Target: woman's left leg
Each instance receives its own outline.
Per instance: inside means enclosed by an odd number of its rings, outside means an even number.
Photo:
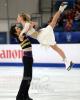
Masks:
[[[61,49],[55,44],[56,45],[51,45],[49,46],[53,49],[60,55],[64,62],[66,66],[66,69],[69,70],[70,70],[73,64],[71,60],[68,59],[62,49]]]

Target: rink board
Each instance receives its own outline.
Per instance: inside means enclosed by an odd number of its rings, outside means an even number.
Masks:
[[[36,44],[37,45],[32,45],[32,49],[33,53],[34,62],[33,66],[36,67],[34,66],[39,67],[64,67],[64,63],[59,55],[53,50],[49,47],[46,46],[46,47],[42,45]],[[23,65],[22,62],[22,51],[20,46],[18,45],[0,45],[0,66],[12,66],[19,67]],[[80,67],[80,53],[79,55],[80,51],[79,53],[80,49],[80,44],[58,44],[59,47],[65,52],[66,56],[74,62],[74,67]]]

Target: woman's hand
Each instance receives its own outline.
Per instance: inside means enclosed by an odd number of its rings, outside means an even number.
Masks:
[[[30,24],[30,28],[29,29],[33,27],[34,28],[38,27],[38,23],[36,22],[31,21]]]

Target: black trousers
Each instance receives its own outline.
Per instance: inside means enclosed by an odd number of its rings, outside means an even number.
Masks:
[[[28,96],[28,92],[32,78],[32,70],[33,58],[31,57],[23,56],[23,63],[24,67],[23,78],[19,89],[18,93],[16,97],[16,100],[26,100],[26,99],[29,95]]]

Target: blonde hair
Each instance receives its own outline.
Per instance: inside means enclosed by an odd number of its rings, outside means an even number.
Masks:
[[[30,21],[31,19],[30,15],[23,12],[21,13],[18,14],[18,15],[23,18],[24,21]]]

